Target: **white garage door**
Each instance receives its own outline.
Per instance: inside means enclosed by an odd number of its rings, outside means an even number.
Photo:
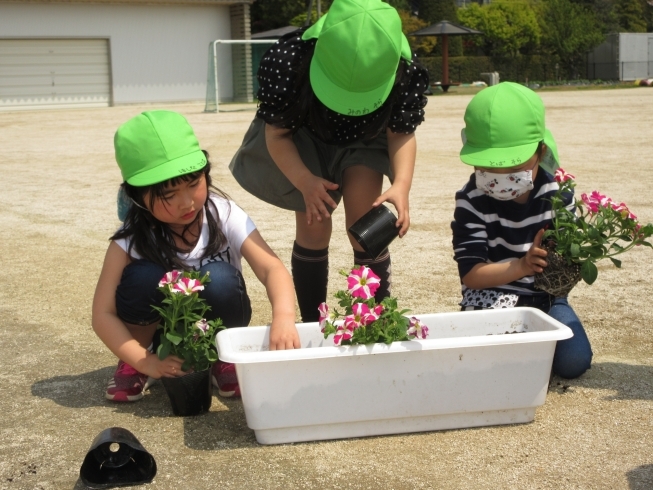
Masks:
[[[110,105],[111,88],[108,39],[0,39],[0,110],[63,107],[100,107]]]

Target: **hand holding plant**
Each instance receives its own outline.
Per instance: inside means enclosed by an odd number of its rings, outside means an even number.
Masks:
[[[327,303],[322,303],[319,307],[320,316],[319,323],[325,338],[332,334],[335,345],[367,344],[381,342],[388,344],[394,341],[402,341],[417,338],[425,339],[428,334],[428,327],[423,325],[415,317],[409,318],[403,315],[410,310],[404,309],[399,311],[396,298],[386,297],[378,305],[374,299],[374,294],[379,287],[380,279],[367,267],[362,266],[352,269],[349,273],[341,271],[342,276],[347,276],[348,290],[340,290],[334,295],[339,301],[339,305],[345,311],[330,310]]]
[[[159,283],[158,289],[163,293],[162,307],[152,306],[160,315],[162,320],[159,326],[161,332],[161,343],[157,350],[158,357],[162,360],[170,355],[174,355],[184,360],[182,371],[200,371],[208,369],[218,358],[215,342],[217,331],[224,328],[220,319],[208,321],[204,318],[206,313],[210,308],[203,299],[199,297],[199,291],[204,290],[204,284],[210,280],[208,273],[201,276],[197,271],[183,272],[174,270],[165,274]]]
[[[582,194],[580,200],[575,200],[577,214],[570,210],[565,204],[564,196],[572,193],[575,186],[574,176],[559,168],[555,174],[555,179],[559,184],[559,189],[552,198],[552,227],[544,232],[543,244],[549,253],[547,260],[549,264],[542,274],[535,275],[536,287],[546,290],[547,282],[541,280],[550,278],[552,272],[551,267],[556,261],[556,254],[567,267],[576,267],[579,276],[576,282],[581,278],[588,284],[592,284],[597,278],[598,270],[595,263],[604,258],[609,258],[616,267],[621,267],[621,261],[613,257],[641,245],[653,247],[646,239],[653,235],[653,224],[643,225],[638,223],[637,218],[628,208],[625,203],[618,203],[594,190],[590,195]]]

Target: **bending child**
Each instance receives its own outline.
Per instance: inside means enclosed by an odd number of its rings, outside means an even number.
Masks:
[[[153,346],[159,318],[151,305],[160,305],[163,297],[157,286],[164,274],[174,269],[195,270],[210,274],[210,280],[200,294],[211,308],[207,314],[208,321],[219,317],[227,328],[247,326],[251,317],[251,305],[241,270],[241,257],[245,259],[265,287],[272,306],[272,323],[270,333],[270,350],[300,348],[300,343],[295,324],[295,301],[292,280],[286,268],[265,242],[246,213],[211,183],[209,155],[202,151],[191,127],[182,115],[168,111],[148,111],[130,119],[117,130],[114,140],[116,159],[124,180],[121,190],[131,203],[122,226],[111,238],[93,300],[92,325],[97,335],[120,360],[106,391],[106,399],[122,402],[141,400],[149,378],[182,376],[182,360],[172,355],[160,361]],[[213,366],[212,380],[222,396],[236,396],[240,394],[233,364],[218,362]]]
[[[230,166],[233,175],[244,189],[268,203],[295,212],[296,230],[291,262],[294,283],[303,322],[319,321],[318,306],[326,300],[328,273],[328,251],[332,230],[331,213],[343,199],[347,229],[372,208],[386,201],[394,204],[398,215],[399,236],[403,238],[409,227],[409,193],[412,182],[416,154],[415,129],[424,120],[425,92],[428,87],[428,72],[413,58],[396,9],[381,0],[334,0],[328,12],[312,26],[285,35],[265,53],[258,72],[260,104],[256,116]],[[387,248],[377,257],[370,257],[350,234],[354,264],[367,265],[382,280],[375,295],[377,302],[391,294],[391,259]],[[383,176],[389,176],[392,185],[382,194]]]
[[[570,328],[574,337],[557,343],[552,366],[553,373],[564,378],[576,378],[590,368],[592,352],[585,330],[566,297],[555,297],[534,288],[534,275],[547,266],[547,253],[540,244],[546,228],[552,224],[551,197],[559,188],[552,175],[558,165],[557,149],[551,133],[545,127],[545,110],[541,99],[535,92],[516,83],[505,82],[480,91],[471,101],[466,109],[461,160],[466,164],[474,166],[475,171],[462,189],[455,194],[456,204],[452,225],[454,254],[462,284],[462,310],[527,306],[538,308]],[[574,211],[573,196],[570,192],[565,201],[569,210]]]

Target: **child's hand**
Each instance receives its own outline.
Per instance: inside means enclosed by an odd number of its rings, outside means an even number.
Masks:
[[[320,222],[324,219],[329,219],[331,215],[327,207],[328,205],[333,211],[338,205],[327,192],[329,190],[337,190],[339,185],[311,174],[303,181],[299,189],[303,195],[306,209],[307,223],[311,225],[314,219]]]
[[[547,251],[541,247],[542,238],[545,230],[541,228],[535,236],[533,244],[526,254],[520,260],[520,264],[524,272],[524,276],[528,276],[542,272],[544,267],[548,265],[547,261],[543,257],[547,257]]]
[[[142,367],[139,365],[136,369],[144,374],[156,379],[160,379],[162,377],[178,377],[187,374],[181,370],[182,365],[184,361],[176,356],[171,355],[162,360],[159,359],[157,354],[149,353],[144,361]]]
[[[281,350],[297,348],[301,347],[299,336],[294,322],[276,322],[273,320],[269,336],[269,351],[277,350]]]
[[[398,187],[393,185],[384,193],[375,200],[372,207],[376,207],[386,201],[387,201],[393,204],[397,210],[398,218],[396,223],[396,227],[400,227],[399,236],[401,238],[406,234],[410,225],[409,207],[408,192]]]

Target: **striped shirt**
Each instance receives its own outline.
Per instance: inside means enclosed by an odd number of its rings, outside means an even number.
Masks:
[[[514,201],[501,201],[486,195],[476,187],[476,181],[474,173],[463,188],[455,194],[456,204],[452,223],[454,256],[461,280],[477,263],[498,263],[521,258],[532,246],[534,238],[538,231],[552,225],[551,197],[559,188],[553,177],[540,167],[526,203],[521,204]],[[527,276],[518,280],[490,289],[500,294],[543,295],[547,293],[534,289],[534,276]],[[564,196],[563,200],[569,210],[575,212],[573,193]],[[463,296],[468,288],[462,284]]]

